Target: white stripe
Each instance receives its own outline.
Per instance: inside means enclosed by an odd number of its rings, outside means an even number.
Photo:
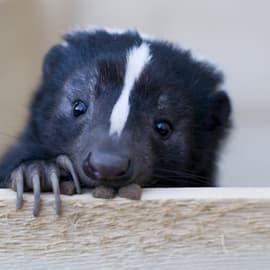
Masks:
[[[135,31],[135,30],[111,28],[103,28],[98,26],[92,25],[88,25],[84,26],[80,26],[74,27],[66,32],[67,34],[72,35],[76,35],[76,34],[81,32],[82,33],[96,34],[99,31],[104,31],[108,33],[109,34],[123,34],[127,32],[128,31]]]
[[[143,70],[145,66],[151,59],[150,50],[147,44],[144,43],[138,47],[135,47],[130,50],[127,56],[127,60],[126,71],[124,82],[124,86],[121,94],[112,111],[110,119],[110,135],[116,134],[119,138],[121,134],[129,115],[130,107],[129,100],[130,94],[133,88],[136,81],[139,77]]]

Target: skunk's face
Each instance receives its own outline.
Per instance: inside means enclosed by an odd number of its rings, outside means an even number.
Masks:
[[[158,79],[160,75],[155,73],[151,65],[155,63],[150,52],[150,47],[145,43],[139,46],[135,46],[122,54],[114,56],[114,61],[100,55],[100,59],[91,67],[90,71],[84,67],[75,71],[67,80],[60,95],[59,113],[64,113],[70,120],[70,127],[66,130],[74,129],[72,137],[72,147],[69,152],[77,168],[85,182],[114,186],[121,186],[133,182],[140,184],[145,184],[152,180],[155,166],[162,160],[175,158],[180,166],[188,153],[187,141],[191,110],[187,100],[182,94],[163,80]]]
[[[70,156],[84,185],[89,186],[105,185],[115,187],[120,187],[134,182],[144,186],[159,183],[178,182],[177,186],[207,185],[210,179],[201,180],[203,176],[199,170],[203,163],[208,166],[206,160],[214,152],[226,126],[230,110],[229,100],[224,92],[216,91],[221,81],[221,75],[210,66],[193,60],[188,52],[174,48],[166,43],[144,40],[136,33],[111,34],[104,31],[97,31],[92,33],[80,32],[69,34],[65,37],[66,43],[52,48],[45,58],[43,69],[43,82],[39,93],[33,103],[38,135],[42,143],[50,145],[60,152]]]

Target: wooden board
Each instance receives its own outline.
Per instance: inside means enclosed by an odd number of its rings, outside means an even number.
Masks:
[[[82,195],[70,196],[62,196],[63,216],[57,217],[54,211],[54,197],[50,194],[42,194],[42,208],[39,218],[32,217],[33,194],[25,194],[23,210],[15,211],[15,192],[8,190],[0,189],[0,269],[151,269],[230,269],[270,269],[270,188],[206,188],[204,189],[145,189],[141,201],[134,201],[118,198],[111,200],[94,199],[89,192]]]

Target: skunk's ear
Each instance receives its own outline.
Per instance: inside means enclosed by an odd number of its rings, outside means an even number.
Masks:
[[[50,78],[53,73],[56,69],[57,65],[61,60],[63,57],[65,48],[63,45],[57,44],[59,45],[55,45],[49,49],[49,50],[46,54],[43,61],[42,70],[43,78],[46,79]]]
[[[225,127],[228,124],[231,112],[232,109],[230,100],[227,94],[223,91],[218,91],[214,93],[209,97],[209,108],[208,112],[209,112],[208,116],[207,123],[208,130],[212,131],[217,129],[221,127]]]

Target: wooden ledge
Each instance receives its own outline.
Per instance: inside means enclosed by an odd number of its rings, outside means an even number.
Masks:
[[[54,198],[52,194],[42,194],[42,206],[39,218],[32,217],[33,195],[29,194],[24,194],[24,208],[16,211],[15,206],[16,193],[10,190],[0,189],[0,255],[1,269],[62,269],[148,269],[152,266],[156,269],[224,269],[237,269],[241,266],[247,269],[270,269],[270,188],[230,188],[178,189],[168,189],[145,189],[141,201],[132,201],[120,198],[109,200],[95,199],[88,193],[72,196],[61,196],[62,202],[62,216],[55,216],[54,205]]]

